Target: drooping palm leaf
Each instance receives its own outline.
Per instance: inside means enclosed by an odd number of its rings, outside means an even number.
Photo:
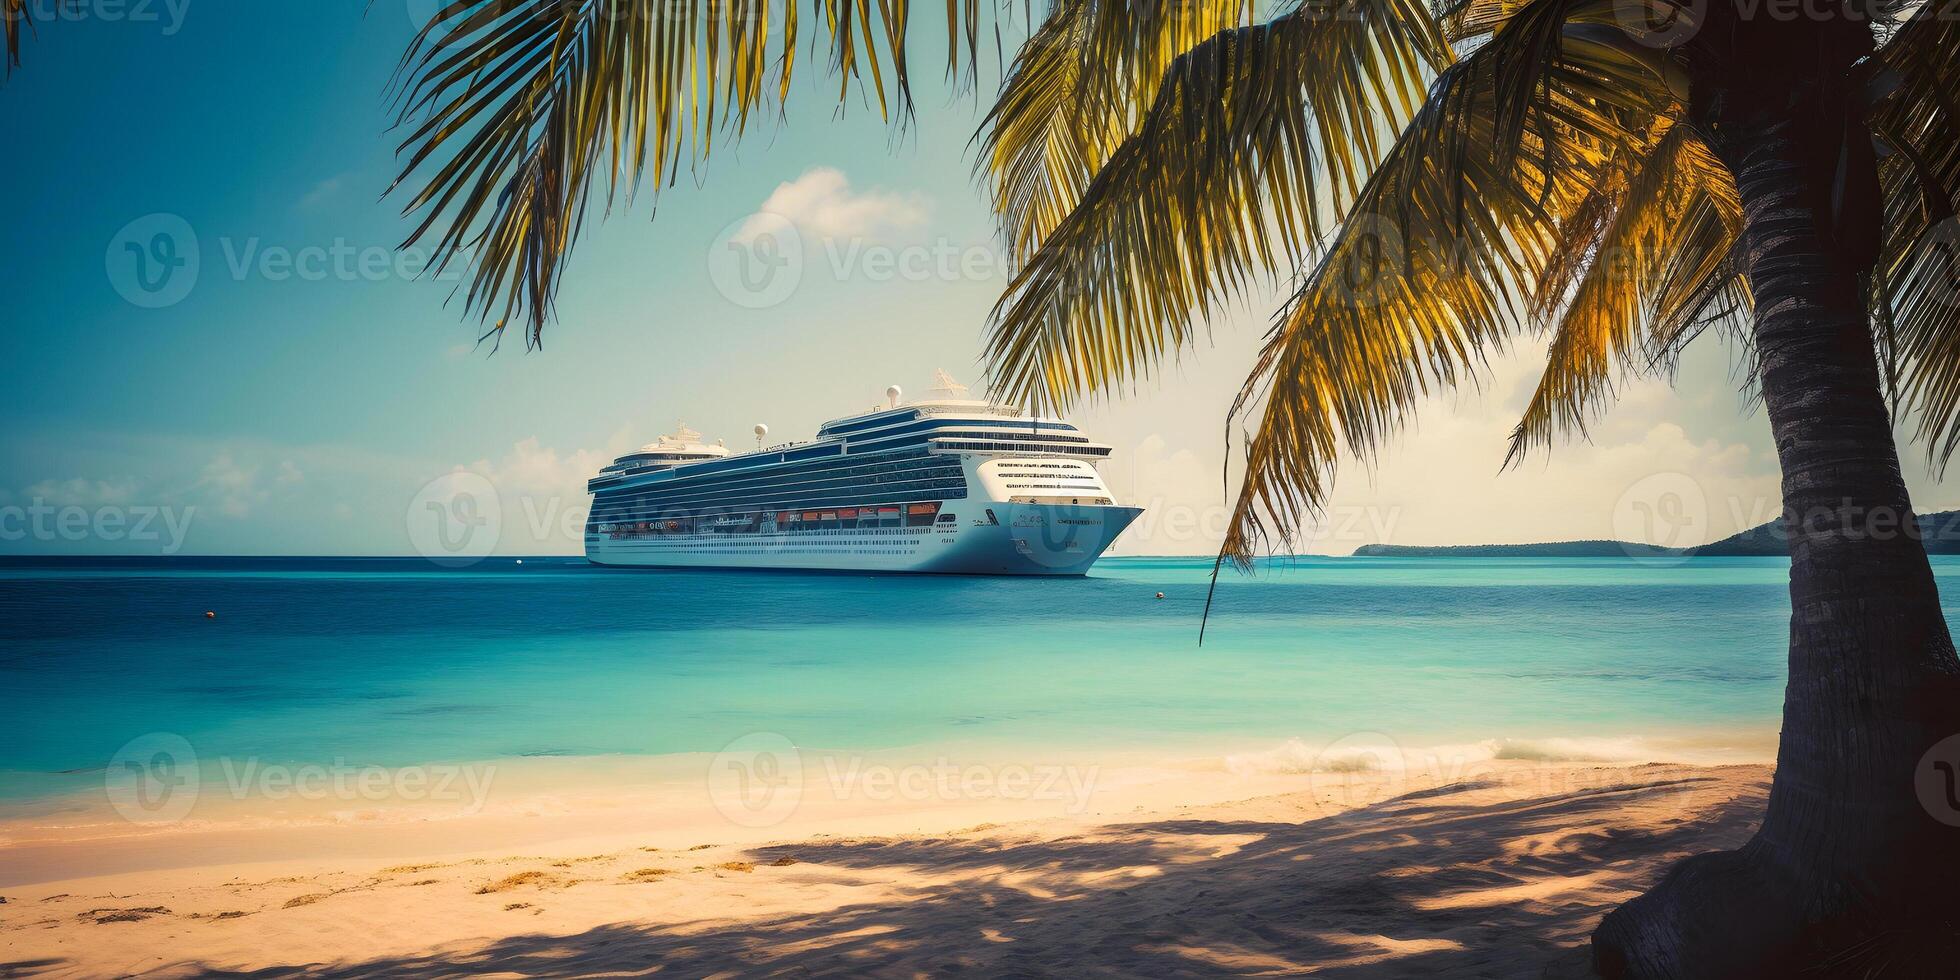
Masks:
[[[818,22],[843,101],[862,83],[887,119],[911,113],[910,78],[906,60],[908,0],[567,0],[507,4],[486,0],[450,0],[412,42],[397,75],[404,164],[397,182],[420,181],[403,210],[420,218],[404,245],[432,242],[441,267],[465,254],[475,267],[465,309],[494,324],[485,335],[497,337],[515,315],[525,318],[528,344],[539,343],[560,275],[597,182],[604,180],[608,205],[648,177],[655,188],[671,183],[683,169],[706,159],[719,137],[737,138],[761,111],[788,98],[805,7]],[[948,70],[959,71],[959,38],[966,38],[969,70],[976,43],[978,0],[948,0],[949,29],[956,38]],[[781,10],[782,24],[771,23],[772,8]]]
[[[1902,406],[1917,414],[1916,437],[1925,444],[1932,463],[1943,467],[1960,447],[1960,220],[1954,216],[1960,204],[1960,45],[1960,21],[1941,15],[1940,4],[1926,4],[1880,50],[1879,59],[1894,75],[1895,88],[1872,112],[1873,129],[1894,151],[1880,169],[1885,198],[1885,251],[1880,261],[1880,341],[1896,377]]]
[[[1298,9],[1267,24],[1224,31],[1173,61],[1150,109],[1015,278],[996,310],[986,355],[996,392],[1009,399],[1057,409],[1145,376],[1167,352],[1183,350],[1217,295],[1238,290],[1282,260],[1296,265],[1356,194],[1396,128],[1420,103],[1423,82],[1450,54],[1424,10],[1410,0],[1382,0]]]
[[[1255,6],[1247,0],[1058,0],[1046,20],[1033,32],[1014,59],[995,104],[982,123],[978,167],[986,174],[1011,258],[1022,262],[1076,204],[1090,181],[1149,107],[1172,60],[1220,31],[1247,24]]]
[[[1447,0],[1432,5],[1439,24],[1446,35],[1457,41],[1488,36],[1510,19],[1529,0]]]
[[[20,44],[23,32],[32,30],[31,11],[26,0],[0,0],[0,20],[4,20],[7,73],[11,74],[12,70],[20,65]]]
[[[1246,472],[1222,555],[1245,566],[1261,546],[1288,539],[1323,501],[1342,449],[1365,458],[1396,430],[1415,402],[1476,372],[1489,353],[1501,350],[1527,319],[1529,301],[1559,251],[1559,232],[1609,176],[1615,163],[1650,152],[1659,121],[1679,107],[1656,55],[1565,26],[1607,13],[1581,4],[1539,0],[1561,6],[1561,23],[1533,20],[1509,23],[1489,42],[1442,76],[1424,107],[1378,171],[1332,245],[1281,316],[1234,410],[1235,416],[1264,398],[1261,422],[1247,449]],[[1518,62],[1540,57],[1538,74],[1519,73]],[[1559,32],[1562,42],[1548,49],[1542,40],[1546,31]]]
[[[1551,262],[1539,277],[1533,320],[1554,325],[1546,368],[1514,434],[1507,462],[1516,462],[1532,445],[1547,445],[1561,432],[1583,432],[1591,415],[1610,401],[1615,373],[1640,373],[1657,365],[1704,316],[1708,307],[1742,287],[1729,259],[1742,223],[1740,203],[1732,177],[1690,128],[1665,119],[1666,133],[1612,168],[1579,209],[1560,224]]]

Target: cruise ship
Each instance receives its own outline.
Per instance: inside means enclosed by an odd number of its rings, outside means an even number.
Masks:
[[[1035,417],[1013,407],[966,397],[966,390],[942,371],[927,398],[905,403],[898,387],[888,388],[883,406],[821,425],[814,441],[760,448],[768,427],[756,425],[757,451],[735,454],[721,444],[708,444],[686,426],[612,462],[587,484],[595,499],[585,530],[587,558],[607,566],[801,569],[966,574],[1082,576],[1142,510],[1117,504],[1096,466],[1112,452],[1060,419]]]

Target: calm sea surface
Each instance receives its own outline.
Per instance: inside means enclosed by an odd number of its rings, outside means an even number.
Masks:
[[[1087,580],[1060,580],[606,570],[573,559],[494,559],[460,572],[405,559],[182,560],[169,564],[38,564],[17,559],[0,566],[0,799],[18,802],[100,786],[102,767],[132,738],[166,731],[186,738],[203,758],[384,766],[521,757],[711,752],[752,731],[780,732],[797,744],[843,750],[882,750],[947,743],[1175,751],[1189,746],[1335,739],[1365,730],[1414,744],[1487,739],[1620,738],[1693,731],[1774,733],[1783,683],[1787,562],[1771,559],[1704,559],[1669,565],[1588,559],[1299,560],[1247,577],[1225,574],[1203,647],[1196,641],[1210,563],[1183,559],[1106,559]],[[1960,595],[1960,559],[1935,559],[1945,595]]]

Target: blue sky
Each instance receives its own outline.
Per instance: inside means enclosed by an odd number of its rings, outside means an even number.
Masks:
[[[192,512],[183,553],[402,554],[417,491],[460,466],[490,477],[505,497],[504,554],[577,551],[576,538],[545,527],[584,507],[579,481],[601,461],[667,430],[677,418],[739,447],[759,420],[781,438],[805,438],[820,421],[868,406],[890,382],[920,390],[936,367],[973,381],[987,312],[1002,285],[997,268],[918,280],[880,273],[865,253],[987,255],[993,230],[968,149],[981,106],[936,87],[942,26],[923,16],[914,40],[922,84],[917,124],[899,137],[863,104],[837,114],[828,80],[804,74],[784,125],[765,124],[678,186],[589,226],[567,274],[543,351],[472,349],[478,326],[447,301],[450,284],[379,274],[304,276],[278,266],[277,257],[343,254],[384,265],[409,226],[385,191],[396,172],[385,85],[412,31],[411,0],[331,4],[202,0],[173,9],[155,0],[146,19],[86,17],[41,25],[0,94],[7,112],[5,227],[0,253],[10,283],[0,395],[0,506],[155,507]],[[1504,438],[1528,389],[1530,352],[1498,364],[1483,390],[1441,398],[1376,471],[1347,467],[1330,522],[1348,525],[1314,550],[1342,552],[1366,540],[1475,541],[1605,536],[1629,489],[1654,474],[1686,474],[1709,501],[1706,537],[1750,521],[1776,489],[1763,419],[1740,413],[1721,344],[1704,340],[1675,390],[1641,382],[1592,438],[1499,477]],[[1077,416],[1119,451],[1106,470],[1117,491],[1154,507],[1123,551],[1201,554],[1216,542],[1222,419],[1275,301],[1258,298],[1213,326],[1216,341],[1131,398]],[[786,303],[750,310],[717,291],[710,264],[730,233],[762,208],[792,211],[807,242],[804,275]],[[197,239],[198,275],[181,302],[153,310],[124,300],[113,277],[130,275],[124,240],[149,237],[156,215],[178,216]],[[156,552],[163,544],[98,533],[9,535],[0,520],[0,552]],[[1908,465],[1922,509],[1952,501],[1910,449]]]

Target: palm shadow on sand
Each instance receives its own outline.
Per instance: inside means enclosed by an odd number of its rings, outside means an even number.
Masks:
[[[1476,802],[1476,782],[1411,793],[1346,813],[1293,820],[1175,820],[1113,825],[1082,836],[1044,840],[946,838],[807,842],[754,849],[758,863],[793,855],[800,875],[928,869],[957,881],[914,890],[898,901],[846,905],[825,913],[753,920],[615,923],[570,935],[522,935],[422,956],[301,965],[226,976],[441,977],[490,973],[519,976],[770,974],[1190,975],[1451,976],[1559,976],[1588,974],[1586,938],[1605,910],[1643,889],[1683,854],[1737,846],[1755,829],[1767,794],[1764,773],[1695,776],[1657,767],[1649,780],[1630,769],[1600,785],[1493,803]]]

